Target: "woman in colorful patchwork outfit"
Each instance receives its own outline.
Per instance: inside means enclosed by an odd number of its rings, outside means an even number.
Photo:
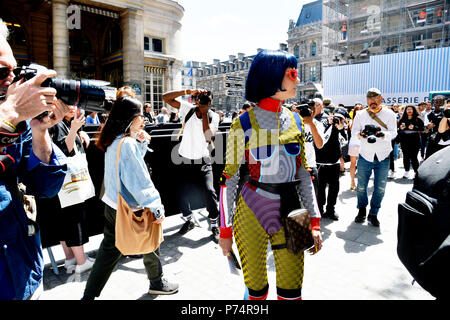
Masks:
[[[313,255],[322,248],[322,240],[320,230],[320,216],[311,179],[305,157],[303,121],[299,115],[282,107],[284,100],[295,97],[298,83],[297,60],[294,56],[285,52],[263,50],[255,58],[251,66],[246,83],[246,99],[257,104],[254,108],[241,115],[233,121],[227,140],[226,165],[221,178],[220,206],[221,222],[219,243],[225,256],[231,251],[234,235],[242,264],[245,284],[249,290],[249,300],[262,300],[267,298],[269,288],[266,265],[268,239],[275,257],[277,295],[279,300],[301,300],[302,292],[304,253],[294,254],[287,250],[284,230],[279,217],[298,207],[300,195],[305,208],[310,212],[314,247],[308,250]],[[239,166],[245,162],[250,170],[250,177],[238,196]],[[236,208],[233,207],[237,196]],[[280,198],[290,200],[286,202]]]

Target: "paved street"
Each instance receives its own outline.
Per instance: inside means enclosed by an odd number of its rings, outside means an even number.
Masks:
[[[322,250],[315,256],[307,255],[305,259],[305,273],[303,291],[303,300],[430,300],[435,299],[417,284],[411,285],[412,278],[396,255],[397,209],[398,203],[404,201],[406,192],[411,190],[413,181],[402,179],[403,167],[401,159],[396,161],[397,179],[388,181],[386,193],[379,215],[380,228],[375,228],[365,223],[361,225],[352,222],[357,213],[356,204],[356,192],[349,190],[350,180],[348,171],[341,179],[340,192],[336,209],[340,217],[339,221],[323,219],[321,223],[324,242]],[[183,222],[180,215],[168,217],[164,223],[164,241],[161,246],[161,250],[164,272],[169,280],[178,282],[180,286],[179,293],[171,296],[153,296],[147,294],[149,282],[146,277],[142,259],[123,258],[110,278],[99,299],[104,300],[230,300],[242,300],[244,292],[242,273],[238,275],[231,274],[226,259],[222,254],[219,246],[212,241],[208,230],[205,212],[199,211],[197,215],[201,225],[183,236],[176,235]],[[64,256],[61,248],[57,246],[52,249],[59,266],[59,276],[53,273],[47,251],[43,252],[46,265],[44,276],[44,290],[41,300],[68,300],[81,299],[89,271],[80,276],[64,274]],[[268,299],[272,300],[276,299],[275,284],[275,268],[271,251],[268,256],[268,271],[270,290]],[[89,256],[95,257],[97,249],[102,239],[102,234],[91,238],[85,249]]]

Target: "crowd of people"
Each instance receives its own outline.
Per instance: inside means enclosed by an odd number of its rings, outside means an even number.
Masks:
[[[183,136],[178,151],[181,162],[178,166],[180,180],[177,198],[184,222],[178,233],[182,236],[194,228],[189,190],[194,182],[204,187],[208,220],[213,240],[219,243],[224,255],[230,255],[234,238],[237,244],[249,298],[259,300],[267,298],[269,288],[266,269],[268,241],[274,253],[277,276],[277,297],[282,300],[301,300],[305,252],[295,253],[287,250],[285,229],[281,221],[292,211],[304,206],[310,214],[313,246],[307,252],[315,254],[322,249],[320,218],[338,220],[339,216],[335,209],[345,161],[350,160],[351,188],[357,192],[357,214],[354,222],[361,223],[367,219],[375,228],[380,226],[378,217],[389,171],[396,172],[392,162],[398,155],[395,146],[399,143],[406,173],[419,167],[418,155],[420,150],[422,159],[449,145],[450,102],[438,95],[430,104],[382,107],[382,93],[376,88],[367,90],[367,108],[358,102],[349,113],[343,105],[334,106],[331,100],[318,97],[285,107],[284,100],[295,98],[298,83],[297,60],[293,55],[280,51],[263,50],[254,59],[247,78],[245,95],[248,102],[233,117],[227,139],[225,168],[219,181],[220,193],[215,191],[210,150],[225,114],[213,110],[213,93],[202,89],[165,92],[163,99],[175,112],[163,107],[158,115],[150,103],[142,104],[131,87],[119,87],[115,102],[105,103],[105,113],[91,112],[86,116],[83,110],[66,104],[58,98],[56,89],[40,86],[45,79],[57,76],[53,70],[42,71],[29,81],[14,81],[17,63],[7,40],[6,28],[0,19],[0,123],[0,212],[0,299],[36,299],[42,291],[43,261],[39,227],[30,216],[29,206],[24,205],[30,194],[36,196],[38,208],[42,197],[54,205],[50,207],[59,214],[58,238],[65,254],[64,266],[68,274],[90,271],[82,299],[92,300],[99,296],[123,254],[117,247],[116,237],[117,217],[122,201],[126,202],[137,217],[141,217],[145,209],[150,209],[154,224],[162,224],[165,218],[165,209],[144,159],[152,137],[144,130],[147,124],[180,123]],[[83,246],[89,241],[86,214],[86,201],[96,195],[104,205],[104,237],[94,260],[86,255]],[[140,252],[149,282],[149,294],[173,294],[178,292],[178,284],[168,281],[164,276],[159,247],[151,252]],[[99,132],[94,144],[104,155],[103,183],[100,194],[93,193],[86,158],[86,150],[92,142],[82,126],[99,125]],[[78,197],[70,185],[79,182],[87,183],[79,188],[88,190]],[[374,190],[369,204],[367,187],[373,170],[374,174]],[[68,189],[74,194],[68,200],[62,193]],[[191,95],[191,103],[179,98]],[[25,192],[19,189],[18,182],[26,186]],[[75,156],[79,166],[73,165]]]

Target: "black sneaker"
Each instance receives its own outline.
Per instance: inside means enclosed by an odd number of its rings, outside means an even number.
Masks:
[[[218,243],[220,238],[220,231],[218,227],[214,226],[211,228],[213,239],[216,243]]]
[[[366,209],[364,206],[363,208],[359,208],[359,212],[354,221],[357,223],[363,223],[365,221],[366,217]]]
[[[373,225],[371,226],[378,227],[380,226],[380,224],[378,220],[376,215],[370,214],[368,216],[368,221]]]
[[[195,222],[194,224],[193,220],[187,220],[180,229],[178,233],[179,234],[183,235],[187,233],[187,232],[191,230],[195,227]]]
[[[328,218],[335,221],[338,221],[339,219],[338,215],[334,212],[334,209],[333,211],[329,211],[325,212],[323,216],[324,218]]]
[[[151,284],[148,292],[149,294],[158,295],[168,295],[173,294],[178,292],[178,284],[170,283],[165,279],[161,279],[158,283]]]

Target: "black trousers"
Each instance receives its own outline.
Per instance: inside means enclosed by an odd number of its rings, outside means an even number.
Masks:
[[[410,167],[411,163],[414,171],[415,172],[417,172],[419,165],[418,159],[417,157],[419,152],[420,146],[419,144],[404,144],[402,145],[403,157],[403,162],[405,171],[410,171]]]
[[[178,202],[180,210],[185,218],[192,214],[191,205],[191,199],[196,196],[194,192],[195,188],[193,188],[194,184],[200,185],[204,193],[206,204],[206,208],[209,214],[208,217],[211,219],[215,219],[219,217],[218,200],[217,194],[214,188],[214,184],[212,166],[204,161],[200,164],[186,164],[187,161],[183,161],[183,163],[177,166],[178,172],[179,172],[180,182],[178,190]]]
[[[331,165],[317,165],[318,171],[318,203],[320,211],[326,203],[326,212],[334,212],[334,208],[336,204],[337,198],[339,191],[340,165],[339,163]],[[328,185],[328,194],[326,197],[326,188]]]

